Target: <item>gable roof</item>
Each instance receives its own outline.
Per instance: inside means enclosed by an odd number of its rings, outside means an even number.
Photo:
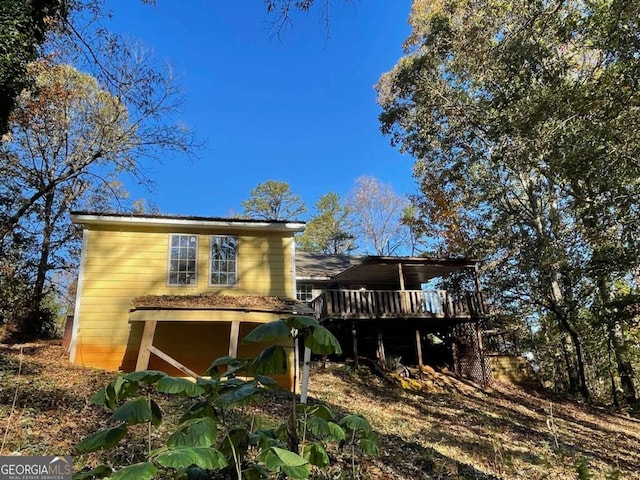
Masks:
[[[72,223],[87,225],[112,225],[136,227],[151,227],[149,226],[176,228],[214,228],[222,230],[229,229],[240,230],[264,230],[284,232],[300,232],[304,230],[306,223],[299,221],[250,219],[192,216],[148,214],[114,213],[91,212],[85,211],[73,211],[71,215]]]

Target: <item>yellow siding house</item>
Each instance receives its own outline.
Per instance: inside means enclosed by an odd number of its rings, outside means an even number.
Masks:
[[[255,356],[263,346],[242,344],[241,339],[255,326],[296,312],[299,305],[295,301],[295,251],[294,234],[305,229],[302,222],[248,220],[177,216],[114,214],[73,212],[71,221],[83,226],[83,242],[69,358],[73,363],[113,370],[132,371],[146,368],[163,370],[173,374],[201,374],[209,367],[213,359],[228,354],[239,358]],[[291,387],[292,374],[276,379],[281,385]]]

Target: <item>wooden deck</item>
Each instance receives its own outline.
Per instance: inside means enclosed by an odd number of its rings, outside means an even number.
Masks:
[[[481,292],[468,292],[461,296],[454,296],[443,290],[436,291],[414,290],[341,290],[326,290],[312,302],[317,318],[348,319],[422,318],[459,319],[474,319],[488,316],[488,309]]]

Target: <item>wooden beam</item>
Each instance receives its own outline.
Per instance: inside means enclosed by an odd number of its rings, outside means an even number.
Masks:
[[[155,320],[150,320],[145,322],[136,365],[136,371],[146,370],[148,367],[150,355],[150,348],[152,345],[157,323]]]
[[[200,377],[200,376],[179,362],[157,348],[153,346],[149,346],[149,352],[157,356],[169,364],[187,375],[196,379]]]
[[[401,289],[400,296],[400,307],[403,314],[406,315],[410,312],[410,307],[408,303],[405,291],[405,287],[404,276],[403,272],[402,263],[398,263],[399,273],[400,291]]]
[[[422,376],[423,359],[422,355],[421,334],[419,329],[417,328],[415,332],[416,350],[419,369],[419,374],[421,378]]]
[[[240,321],[231,321],[231,325],[228,354],[230,357],[237,358],[237,353],[239,336],[240,326]]]
[[[474,267],[474,280],[477,292],[482,292],[481,283],[480,285],[479,270],[478,265],[477,263]]]
[[[387,368],[386,357],[383,340],[382,331],[380,325],[377,328],[377,355],[378,361],[382,368],[385,369]]]
[[[358,355],[357,334],[356,323],[352,321],[352,338],[353,352],[355,367],[358,368],[359,366]]]

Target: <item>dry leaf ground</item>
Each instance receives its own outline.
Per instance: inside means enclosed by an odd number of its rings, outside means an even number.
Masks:
[[[486,391],[449,377],[439,379],[446,387],[439,393],[403,389],[395,382],[383,379],[366,370],[330,364],[328,369],[316,369],[312,372],[310,391],[312,399],[324,401],[340,413],[361,413],[368,418],[379,435],[381,455],[376,458],[358,457],[358,470],[362,478],[397,479],[578,479],[579,465],[595,479],[640,479],[640,422],[636,419],[544,393],[528,392],[517,387],[499,384]],[[43,455],[70,454],[75,443],[105,424],[108,414],[89,402],[92,394],[113,377],[113,373],[70,365],[66,351],[56,342],[39,342],[20,346],[0,345],[0,433],[2,440],[2,454]],[[290,399],[285,392],[265,394],[263,403],[245,408],[239,413],[246,421],[261,425],[275,422],[288,411]],[[89,464],[111,459],[117,462],[139,461],[144,447],[134,438],[128,438],[119,449],[111,453],[76,460]],[[328,479],[348,478],[349,454],[335,446],[330,451],[335,466],[323,472],[314,472],[315,478]],[[162,398],[161,405],[169,417],[178,405],[171,398]],[[164,427],[153,433],[154,443],[160,445],[166,432]]]

